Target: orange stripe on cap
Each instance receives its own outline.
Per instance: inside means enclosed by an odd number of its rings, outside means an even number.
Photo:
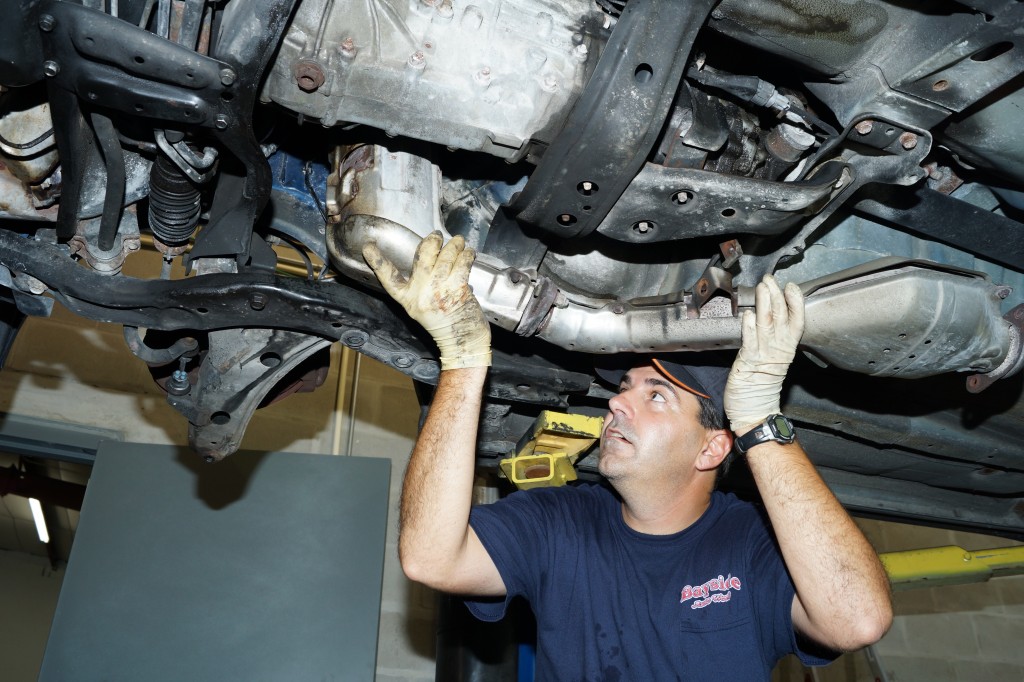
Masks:
[[[709,400],[713,400],[710,396],[688,385],[676,377],[664,367],[663,367],[659,359],[652,359],[652,364],[657,368],[660,373],[676,385],[691,393]]]

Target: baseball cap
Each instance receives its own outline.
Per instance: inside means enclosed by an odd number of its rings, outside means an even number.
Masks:
[[[616,357],[613,366],[595,367],[598,376],[617,387],[623,375],[631,368],[649,364],[672,383],[695,395],[709,399],[720,414],[724,416],[723,394],[733,358],[717,352],[705,353],[674,353],[650,355],[638,354],[624,354]]]

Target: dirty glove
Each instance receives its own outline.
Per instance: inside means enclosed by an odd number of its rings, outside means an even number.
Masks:
[[[788,283],[783,294],[772,275],[766,275],[755,291],[755,313],[748,310],[742,316],[742,345],[730,372],[724,394],[724,407],[733,432],[741,432],[762,422],[769,415],[779,413],[781,389],[790,364],[794,357],[804,326],[804,299],[799,287],[793,283]]]
[[[442,236],[440,232],[433,232],[422,240],[416,251],[410,276],[406,279],[372,241],[363,247],[363,256],[380,281],[385,290],[432,336],[440,351],[440,361],[442,370],[468,367],[487,366],[491,365],[491,346],[490,327],[477,300],[468,285],[469,272],[475,257],[474,249],[466,248],[464,239],[460,236],[453,237],[442,249]]]

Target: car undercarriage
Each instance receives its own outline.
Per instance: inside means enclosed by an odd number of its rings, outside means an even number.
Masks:
[[[753,287],[766,273],[800,285],[807,298],[807,330],[782,403],[812,458],[843,503],[858,513],[1024,538],[1024,402],[1022,392],[1024,297],[1024,141],[1020,112],[1024,102],[1024,4],[1006,0],[945,2],[582,0],[86,0],[82,2],[8,0],[9,18],[0,29],[0,251],[5,353],[25,315],[48,315],[55,301],[84,317],[124,325],[125,340],[189,423],[190,445],[211,462],[233,453],[257,407],[323,381],[329,346],[338,341],[412,377],[426,401],[440,371],[431,340],[383,293],[360,253],[370,240],[404,269],[425,234],[462,235],[479,253],[469,280],[494,330],[494,360],[480,423],[478,464],[493,471],[544,409],[599,414],[610,393],[594,369],[621,353],[728,350],[739,346],[739,314],[753,306]],[[122,274],[122,264],[140,249],[158,249],[166,266],[147,280]],[[580,476],[597,476],[592,455],[577,463]],[[296,254],[298,272],[279,268],[282,253]],[[178,259],[188,275],[171,278]]]

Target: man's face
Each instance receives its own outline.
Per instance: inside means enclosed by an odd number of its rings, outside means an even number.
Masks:
[[[631,369],[620,382],[619,393],[609,401],[609,411],[606,416],[600,444],[599,472],[611,481],[629,475],[644,477],[689,475],[690,465],[703,446],[707,432],[699,420],[699,404],[697,398],[687,391],[674,385],[652,366],[642,366]]]

